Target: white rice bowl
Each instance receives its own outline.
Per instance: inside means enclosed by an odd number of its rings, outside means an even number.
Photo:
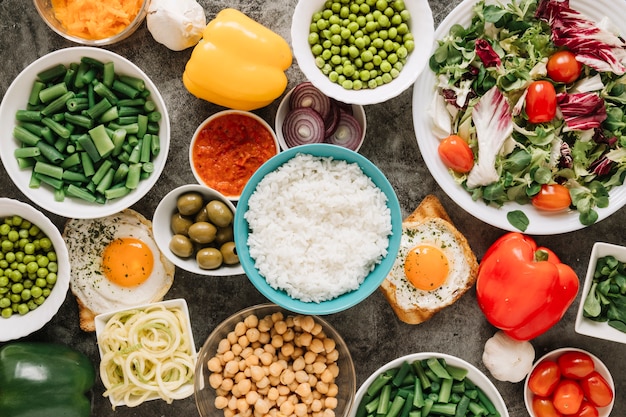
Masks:
[[[245,217],[250,229],[247,241],[251,258],[255,260],[255,266],[272,288],[283,290],[293,298],[306,302],[320,303],[357,289],[368,275],[387,254],[392,227],[391,214],[387,204],[387,197],[360,168],[358,164],[328,157],[321,157],[300,153],[263,178],[250,196]]]

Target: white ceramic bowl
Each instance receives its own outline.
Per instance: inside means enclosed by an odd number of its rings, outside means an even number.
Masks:
[[[198,355],[195,374],[195,399],[200,417],[223,417],[223,411],[216,409],[215,404],[216,393],[209,383],[211,372],[208,368],[208,361],[216,354],[220,340],[227,337],[228,333],[233,332],[237,323],[254,314],[260,319],[275,313],[282,313],[285,318],[289,316],[293,317],[297,315],[274,304],[261,304],[246,308],[232,315],[216,326],[204,343]],[[339,374],[335,381],[338,387],[337,404],[335,411],[336,417],[347,417],[353,408],[356,385],[356,378],[354,365],[347,345],[339,333],[326,321],[321,318],[314,316],[315,322],[321,325],[326,336],[334,339],[336,349],[339,354],[337,361],[339,368]]]
[[[28,204],[8,198],[0,198],[0,220],[16,214],[36,225],[50,238],[57,255],[58,270],[56,283],[45,301],[37,308],[24,315],[14,314],[9,318],[0,318],[0,342],[21,338],[26,336],[40,329],[53,318],[65,300],[69,288],[70,270],[68,251],[58,229],[45,215]]]
[[[33,202],[51,212],[69,218],[97,218],[116,213],[131,206],[142,198],[156,183],[165,165],[169,149],[170,133],[170,123],[165,103],[156,86],[140,68],[122,56],[101,48],[89,47],[72,47],[51,52],[30,64],[18,75],[9,87],[0,106],[0,124],[4,133],[0,141],[0,156],[7,172],[18,188]],[[148,178],[140,181],[138,187],[125,196],[117,199],[110,200],[104,204],[86,202],[80,199],[67,196],[63,201],[56,201],[51,187],[30,188],[31,169],[20,169],[14,153],[19,144],[12,134],[16,121],[15,117],[17,110],[26,108],[29,94],[38,73],[59,64],[69,65],[71,63],[78,62],[84,57],[90,57],[104,62],[113,61],[116,73],[138,77],[144,80],[146,88],[150,90],[151,97],[162,117],[159,123],[160,153],[153,159],[154,170]]]
[[[67,29],[56,17],[50,0],[34,0],[33,2],[39,14],[45,23],[55,32],[66,39],[79,44],[90,46],[100,46],[114,44],[127,38],[135,32],[142,24],[147,14],[150,3],[150,0],[144,0],[140,8],[138,13],[135,17],[122,31],[115,35],[100,39],[88,39],[67,33]]]
[[[556,361],[559,356],[566,352],[571,351],[582,352],[587,354],[594,360],[595,369],[610,385],[614,393],[613,400],[609,406],[598,408],[599,417],[609,417],[613,407],[615,396],[615,385],[609,370],[601,360],[591,353],[581,349],[570,347],[565,347],[554,350],[544,355],[536,361],[524,382],[524,401],[530,417],[535,417],[532,407],[533,394],[528,387],[528,383],[530,376],[537,365],[545,360],[549,360]]]
[[[434,37],[434,23],[431,9],[427,0],[416,0],[406,1],[405,5],[411,16],[409,27],[415,42],[415,48],[409,55],[405,64],[398,77],[389,83],[377,87],[373,89],[347,90],[338,84],[331,81],[317,66],[308,39],[310,26],[313,14],[324,9],[325,0],[299,0],[293,15],[291,30],[292,48],[298,65],[309,81],[327,95],[345,103],[358,104],[362,105],[380,103],[397,96],[412,86],[418,76],[427,65]]]
[[[355,401],[355,405],[349,417],[355,417],[360,404],[366,394],[367,390],[374,380],[382,373],[395,368],[400,368],[404,361],[410,364],[416,361],[422,361],[434,357],[443,359],[447,365],[465,369],[468,371],[466,377],[471,381],[486,394],[502,417],[508,417],[509,414],[504,401],[497,389],[488,377],[472,364],[460,358],[448,354],[433,352],[419,352],[399,357],[382,366],[369,376],[357,391]]]
[[[197,169],[193,154],[198,138],[206,127],[217,119],[222,117],[237,116],[244,116],[252,119],[262,126],[271,136],[273,140],[273,145],[269,145],[268,154],[274,156],[280,152],[280,147],[275,132],[267,122],[259,116],[251,112],[239,110],[224,110],[210,116],[201,123],[197,128],[190,143],[189,154],[189,162],[194,176],[199,183],[214,189],[222,194],[232,201],[237,201],[246,182],[253,174],[255,169],[240,177],[241,182],[240,186],[241,190],[233,192],[220,188],[220,181],[211,182],[205,181]],[[261,161],[256,151],[252,152],[249,150],[250,136],[250,132],[243,142],[243,146],[238,147],[247,155],[250,162],[259,166],[269,158],[265,159]],[[211,158],[220,159],[220,156],[215,156],[211,155]],[[220,140],[226,140],[223,135]]]
[[[596,242],[593,247],[591,254],[585,279],[583,286],[575,323],[575,331],[579,334],[626,344],[626,333],[620,331],[610,326],[605,322],[600,322],[584,317],[584,303],[592,285],[596,266],[598,259],[610,255],[614,256],[619,261],[626,262],[626,247],[602,242]]]
[[[191,184],[178,187],[168,193],[161,201],[155,210],[152,222],[155,239],[158,246],[162,253],[173,263],[178,267],[198,275],[215,276],[224,276],[239,275],[244,273],[243,269],[240,264],[232,265],[223,265],[217,269],[209,270],[200,268],[197,263],[195,257],[186,258],[182,258],[174,254],[169,248],[169,244],[173,234],[170,224],[172,215],[177,211],[176,204],[178,197],[187,192],[198,192],[204,196],[205,201],[216,199],[221,201],[230,208],[234,216],[236,209],[232,202],[216,191],[205,186],[197,184]]]
[[[100,314],[95,317],[96,334],[97,341],[101,341],[101,336],[109,320],[115,315],[121,312],[128,312],[131,314],[138,311],[143,311],[147,308],[153,306],[161,306],[168,310],[177,309],[181,311],[183,319],[179,322],[184,336],[189,339],[190,347],[190,354],[194,362],[193,372],[195,372],[195,361],[197,357],[197,352],[193,335],[188,307],[187,303],[185,299],[173,299],[139,306],[106,313]],[[173,391],[177,399],[182,399],[193,395],[193,380],[190,380]],[[109,398],[113,406],[123,406],[127,404],[123,401],[114,401],[110,396]],[[143,401],[150,401],[161,398],[157,394],[151,394]],[[102,360],[103,354],[102,346],[98,346],[100,357]]]
[[[286,150],[290,148],[285,141],[282,128],[285,117],[290,110],[289,102],[293,89],[291,89],[283,98],[278,108],[275,118],[275,130],[278,141],[282,150]],[[351,104],[352,112],[362,129],[362,133],[359,145],[355,150],[357,153],[365,140],[367,124],[365,111],[363,106],[358,104]]]
[[[579,221],[579,213],[573,209],[556,212],[548,212],[537,209],[530,204],[521,205],[514,202],[507,202],[501,207],[496,207],[474,199],[471,193],[467,192],[450,174],[438,155],[439,140],[433,132],[432,118],[429,110],[435,90],[437,79],[429,68],[421,73],[413,88],[412,112],[415,134],[421,154],[430,172],[440,187],[456,204],[481,221],[504,230],[520,232],[508,221],[507,214],[518,209],[529,218],[529,224],[524,233],[531,235],[549,235],[565,233],[586,227]],[[571,7],[585,16],[600,21],[607,16],[613,17],[612,21],[622,33],[626,33],[626,12],[622,5],[612,0],[571,0]],[[476,0],[464,0],[451,11],[436,29],[435,39],[440,40],[449,34],[450,28],[457,23],[466,28],[470,23]],[[608,207],[597,209],[599,222],[626,205],[626,186],[618,186],[609,191],[610,203]],[[430,56],[438,44],[435,42],[426,54]],[[508,0],[501,3],[510,3]],[[487,3],[496,3],[494,0]]]

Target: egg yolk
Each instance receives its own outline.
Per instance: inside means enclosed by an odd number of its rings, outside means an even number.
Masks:
[[[407,254],[404,265],[405,274],[408,280],[417,288],[421,290],[428,291],[434,290],[440,287],[445,281],[449,271],[449,264],[446,255],[439,249],[433,246],[427,245],[418,245],[411,249]]]
[[[102,256],[102,270],[106,278],[110,281],[118,285],[125,287],[133,287],[142,283],[147,280],[153,270],[154,262],[153,254],[150,248],[142,241],[135,238],[125,237],[113,240],[105,249]]]

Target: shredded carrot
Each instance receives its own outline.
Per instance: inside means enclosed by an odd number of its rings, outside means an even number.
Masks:
[[[69,34],[81,38],[94,40],[106,38],[118,34],[132,22],[137,15],[143,2],[143,0],[51,0],[56,17],[66,29]]]

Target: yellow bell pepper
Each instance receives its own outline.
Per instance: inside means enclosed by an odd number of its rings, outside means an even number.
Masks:
[[[197,97],[225,107],[241,110],[251,110],[267,106],[284,92],[288,82],[285,72],[292,64],[292,54],[288,43],[279,35],[235,9],[227,8],[219,12],[214,19],[210,21],[203,32],[203,37],[193,50],[183,74],[183,82],[188,91]]]

